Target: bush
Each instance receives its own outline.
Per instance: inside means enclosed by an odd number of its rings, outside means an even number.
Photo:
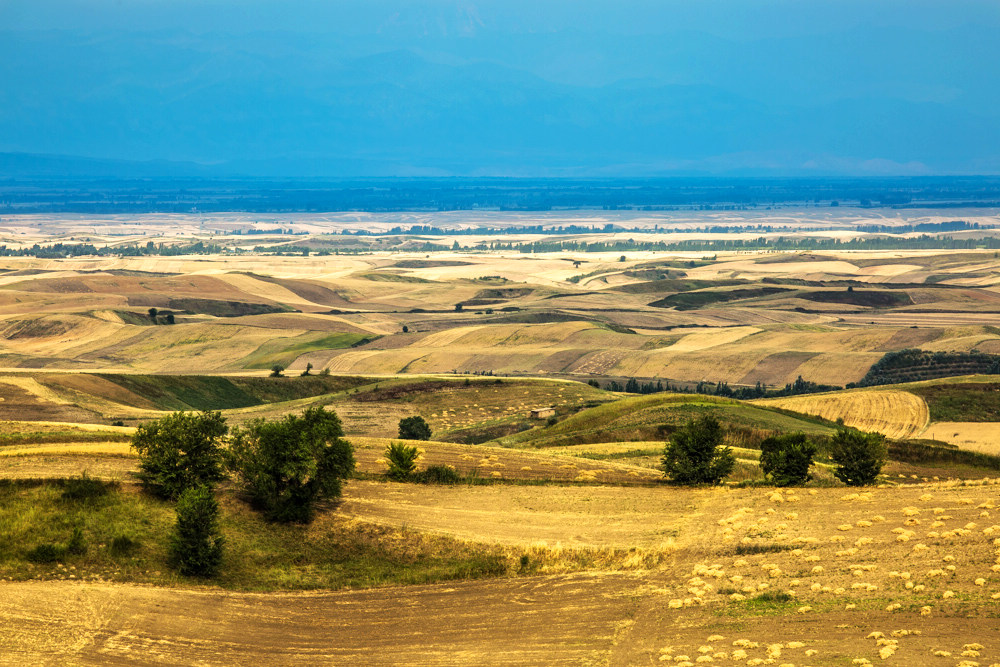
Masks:
[[[73,529],[71,537],[66,546],[66,553],[74,555],[82,555],[86,553],[88,547],[81,528],[78,526]]]
[[[116,486],[112,483],[107,483],[101,480],[91,478],[85,470],[79,477],[72,477],[64,481],[61,499],[68,501],[87,501],[102,497],[106,495],[111,487]]]
[[[802,432],[768,437],[761,444],[760,465],[763,472],[768,475],[776,486],[789,486],[803,483],[812,478],[809,471],[817,450],[816,445],[808,440]]]
[[[674,482],[680,484],[717,484],[731,472],[735,464],[735,459],[730,448],[721,446],[722,432],[720,424],[714,417],[706,416],[696,420],[691,420],[674,432],[664,450],[662,461],[665,474]]]
[[[284,522],[308,522],[312,517],[314,503],[319,500],[338,497],[341,492],[341,480],[350,475],[355,464],[351,445],[344,438],[340,420],[337,415],[318,406],[306,410],[301,416],[287,415],[282,421],[270,422],[262,420],[251,421],[242,429],[235,431],[229,457],[229,466],[235,472],[242,487],[256,506],[263,510],[268,520]]]
[[[870,433],[841,429],[833,437],[829,448],[831,457],[837,465],[833,476],[850,486],[863,486],[875,484],[878,476],[887,459],[887,447],[884,436],[878,433]]]
[[[455,484],[461,481],[461,477],[457,471],[449,465],[436,465],[428,466],[426,470],[419,474],[419,480],[425,483],[440,484]]]
[[[112,539],[109,548],[111,555],[118,557],[130,556],[142,546],[139,541],[132,539],[122,533]]]
[[[61,560],[65,557],[66,549],[59,545],[46,543],[38,545],[27,552],[26,559],[32,563],[41,564],[53,563]]]
[[[132,439],[132,446],[139,454],[139,478],[147,490],[162,498],[175,499],[186,489],[198,486],[211,486],[224,478],[223,465],[222,441],[228,429],[220,412],[185,413],[178,412],[140,426]]]
[[[178,499],[177,508],[177,522],[170,542],[169,553],[170,564],[184,576],[210,577],[216,573],[221,565],[223,542],[218,523],[218,504],[209,487],[202,486],[185,489]]]
[[[402,439],[417,440],[430,440],[432,432],[426,421],[419,415],[400,419],[398,427],[398,437]]]
[[[387,476],[394,481],[404,481],[410,478],[416,467],[416,462],[420,452],[416,446],[412,446],[397,442],[392,442],[385,451],[385,455],[388,465]]]
[[[285,366],[276,363],[272,365],[271,370],[270,377],[281,377],[284,370],[285,370]]]

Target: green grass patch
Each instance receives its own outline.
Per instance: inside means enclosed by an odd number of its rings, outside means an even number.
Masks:
[[[168,301],[168,309],[190,313],[205,314],[217,317],[231,317],[288,312],[293,312],[292,308],[280,305],[194,298],[173,298]]]
[[[357,277],[363,278],[372,281],[383,282],[418,283],[431,283],[436,282],[431,280],[418,277],[393,273],[380,272],[378,273],[369,273],[359,274]]]
[[[768,615],[787,614],[802,604],[788,593],[767,591],[758,595],[742,600],[731,602],[723,608],[722,613],[729,615]]]
[[[263,344],[243,360],[242,366],[249,369],[269,369],[275,364],[280,364],[286,367],[302,355],[310,352],[333,349],[343,349],[355,347],[381,337],[374,334],[365,334],[342,332],[327,334],[309,332],[296,337],[275,339]]]
[[[584,452],[573,454],[574,457],[600,461],[628,459],[653,456],[662,456],[664,452],[663,446],[657,448],[631,449],[627,451],[607,453],[593,452]]]
[[[581,411],[546,429],[535,429],[500,439],[502,445],[533,448],[606,442],[650,441],[666,440],[676,427],[688,421],[709,414],[720,421],[726,434],[726,444],[739,447],[752,446],[771,433],[802,431],[811,435],[823,435],[832,433],[832,429],[824,425],[774,410],[732,400],[695,394],[676,394],[662,393],[623,399]]]
[[[614,291],[636,294],[671,292],[686,292],[714,287],[721,287],[746,284],[750,281],[739,279],[707,280],[693,279],[662,278],[646,282],[634,283],[614,288]],[[626,271],[625,274],[634,277],[652,277],[645,272]]]
[[[1000,422],[1000,383],[987,383],[939,384],[912,387],[907,390],[922,397],[928,405],[931,421],[978,422]]]
[[[218,410],[242,408],[336,393],[371,383],[371,378],[347,376],[321,375],[278,377],[266,377],[175,375],[131,375],[103,374],[99,376],[153,402],[159,410]],[[75,442],[98,440],[130,440],[128,435],[113,433],[73,432],[71,440]],[[37,442],[60,442],[56,435],[40,434]],[[5,435],[0,435],[0,444],[7,444],[3,439]]]
[[[370,378],[354,376],[316,375],[304,376],[294,375],[289,377],[278,378],[266,377],[233,377],[229,379],[232,384],[261,403],[281,402],[337,393],[369,384],[377,380]]]
[[[792,545],[769,543],[761,544],[741,544],[736,546],[734,550],[735,555],[754,555],[770,553],[775,553],[792,550],[794,548]]]
[[[878,308],[886,308],[913,304],[912,298],[906,292],[900,291],[870,290],[842,290],[838,291],[828,290],[801,293],[796,297],[815,302],[829,303]]]
[[[473,544],[444,537],[362,523],[324,513],[311,525],[276,525],[265,522],[245,504],[228,493],[220,493],[221,527],[226,540],[223,565],[219,575],[204,582],[235,590],[286,590],[358,588],[413,584],[505,575],[510,567],[508,553],[501,546]],[[26,482],[0,481],[0,577],[24,580],[36,577],[89,579],[96,577],[117,582],[139,582],[166,585],[192,583],[170,570],[167,564],[168,539],[176,519],[173,504],[153,499],[131,488],[108,487],[105,492],[82,501],[65,499],[66,481],[50,480]]]
[[[674,294],[650,303],[649,306],[667,308],[672,307],[678,310],[689,310],[696,309],[719,303],[763,297],[784,292],[789,293],[795,291],[790,289],[775,287],[757,287],[759,288],[736,289],[712,291],[714,290],[686,292]]]
[[[102,374],[97,376],[112,382],[154,403],[161,410],[217,410],[248,407],[260,404],[260,400],[237,386],[229,378],[212,376],[165,376]]]
[[[907,440],[888,442],[889,459],[912,464],[919,464],[935,466],[961,466],[978,469],[1000,470],[1000,456],[992,455],[974,451],[964,450],[941,443]]]
[[[126,433],[111,431],[60,430],[39,432],[29,431],[23,431],[4,433],[0,433],[0,447],[34,444],[60,443],[71,442],[75,443],[86,442],[126,442],[131,440],[131,436]]]

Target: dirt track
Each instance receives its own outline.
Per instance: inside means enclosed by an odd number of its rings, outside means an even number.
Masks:
[[[353,592],[282,595],[262,595],[50,582],[3,584],[0,623],[0,665],[125,665],[129,664],[200,665],[274,664],[279,665],[349,664],[354,665],[546,665],[603,662],[612,644],[616,626],[627,619],[633,604],[619,593],[627,588],[627,580],[620,575],[571,576],[473,582]]]
[[[1000,658],[1000,623],[995,609],[959,607],[927,617],[911,612],[890,613],[879,608],[817,610],[809,614],[734,614],[717,606],[671,609],[655,587],[656,575],[640,578],[617,574],[556,576],[467,582],[352,592],[289,594],[251,594],[55,582],[5,583],[0,600],[0,665],[436,665],[653,665],[680,657],[735,652],[733,641],[754,642],[746,648],[750,658],[768,658],[768,649],[778,644],[782,664],[845,665],[861,657],[881,664],[874,632],[898,638],[890,665],[954,664],[969,642],[981,643],[978,664],[989,665]],[[950,661],[935,656],[934,651],[949,651]]]
[[[399,527],[404,525],[418,530],[444,533],[463,539],[529,546],[542,542],[549,546],[578,547],[629,547],[655,548],[680,536],[687,547],[714,536],[714,531],[687,530],[693,521],[714,522],[730,510],[731,501],[714,490],[686,490],[640,487],[623,492],[621,487],[586,486],[472,486],[434,487],[410,484],[392,484],[355,480],[345,487],[344,499],[337,512],[353,518]]]

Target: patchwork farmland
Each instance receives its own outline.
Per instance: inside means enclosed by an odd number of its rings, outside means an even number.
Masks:
[[[0,664],[495,664],[991,665],[1000,662],[1000,448],[1000,383],[990,367],[1000,350],[1000,259],[990,250],[519,252],[480,248],[475,236],[386,239],[387,249],[337,253],[348,220],[302,217],[303,235],[254,238],[203,234],[224,249],[204,256],[0,257]],[[223,568],[208,580],[180,575],[168,558],[176,505],[142,491],[133,436],[141,426],[180,411],[218,411],[231,428],[249,428],[318,406],[338,414],[357,463],[339,499],[320,504],[310,524],[273,524],[264,519],[230,478],[216,488],[225,547]],[[664,447],[689,423],[708,417],[717,421],[734,463],[720,485],[683,487],[663,476]],[[832,442],[841,430],[885,435],[888,457],[875,486],[846,487],[838,476]],[[802,432],[817,448],[807,482],[778,488],[760,462],[769,437]],[[447,469],[457,482],[389,481],[387,447],[398,442],[417,448],[416,471]],[[81,220],[9,219],[8,244],[30,229],[44,243],[80,235]],[[152,216],[148,226],[168,243],[190,243],[200,224]],[[425,419],[430,440],[397,438],[400,419]],[[889,366],[885,356],[905,350],[922,364]],[[80,479],[100,490],[93,499],[72,499]],[[841,233],[869,221],[848,218],[826,218]],[[107,235],[98,242],[125,247],[142,237]],[[882,368],[893,383],[875,384],[872,367]],[[47,561],[34,551],[47,544],[60,556]],[[795,225],[818,225],[803,212]]]

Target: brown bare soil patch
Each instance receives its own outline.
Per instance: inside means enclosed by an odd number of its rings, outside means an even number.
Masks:
[[[757,364],[755,368],[740,379],[739,384],[754,384],[760,382],[766,385],[778,385],[794,380],[795,372],[803,363],[816,356],[817,352],[790,351],[786,352],[780,352],[770,355]]]

